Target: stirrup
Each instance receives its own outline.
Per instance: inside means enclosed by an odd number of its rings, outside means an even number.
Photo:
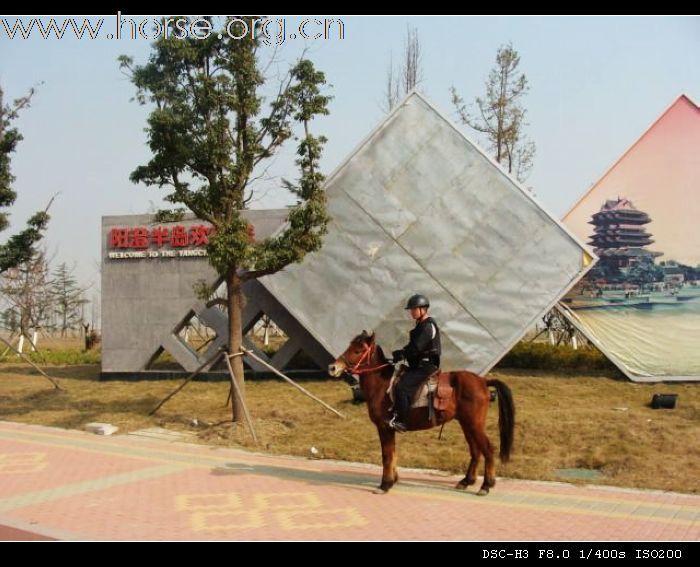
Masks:
[[[386,425],[390,428],[396,431],[401,433],[407,431],[407,427],[404,423],[397,421],[397,416],[393,415],[390,419],[385,420]]]

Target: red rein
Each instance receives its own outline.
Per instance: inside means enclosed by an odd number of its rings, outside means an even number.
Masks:
[[[352,374],[362,374],[371,372],[390,366],[390,363],[384,363],[378,366],[371,367],[369,366],[362,368],[360,366],[365,359],[367,359],[368,363],[371,358],[374,349],[374,345],[365,345],[365,350],[358,361],[355,365],[349,372]]]

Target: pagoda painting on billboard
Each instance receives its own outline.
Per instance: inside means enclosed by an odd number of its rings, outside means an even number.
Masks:
[[[572,321],[634,381],[700,380],[700,239],[698,227],[700,215],[700,109],[687,96],[681,96],[671,106],[566,215],[564,222],[578,237],[585,238],[600,260],[563,300],[562,308]]]

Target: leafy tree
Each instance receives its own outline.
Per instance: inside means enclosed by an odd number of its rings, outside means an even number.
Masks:
[[[16,146],[23,138],[19,131],[11,125],[21,110],[28,107],[34,93],[33,89],[25,96],[14,101],[12,105],[4,105],[3,92],[0,87],[0,231],[5,230],[9,224],[8,213],[2,209],[9,207],[15,202],[17,195],[11,186],[15,179],[11,172],[11,154],[16,151]],[[10,237],[7,242],[0,244],[0,273],[30,260],[34,251],[34,246],[42,236],[42,231],[46,228],[49,218],[47,211],[35,213],[27,222],[27,228],[17,234]]]
[[[626,280],[632,283],[639,285],[641,290],[644,291],[646,286],[656,281],[658,274],[658,267],[654,265],[653,261],[645,260],[639,260],[630,267],[626,275]]]
[[[78,328],[82,322],[83,318],[82,311],[84,305],[88,302],[83,295],[85,290],[79,287],[76,279],[73,274],[74,269],[68,268],[67,264],[63,262],[56,269],[53,274],[53,279],[50,283],[50,289],[53,300],[53,309],[55,314],[58,318],[58,327],[61,333],[61,337],[64,337],[67,330]]]
[[[684,281],[694,281],[700,279],[700,266],[696,267],[695,268],[681,263],[676,264],[682,272],[684,277]],[[661,271],[661,279],[663,279],[663,268]]]
[[[229,347],[231,354],[240,352],[242,337],[243,284],[248,280],[274,273],[291,263],[301,261],[306,253],[320,249],[328,220],[319,162],[325,138],[312,135],[310,127],[315,116],[327,114],[328,97],[321,93],[326,77],[308,60],[302,59],[292,66],[268,103],[263,95],[267,80],[260,59],[261,33],[242,33],[257,27],[255,17],[245,17],[225,20],[243,39],[229,39],[225,32],[213,33],[206,39],[161,38],[153,44],[153,50],[146,65],[135,66],[129,57],[120,57],[121,66],[128,72],[137,90],[137,101],[155,105],[148,119],[148,140],[153,156],[149,162],[136,168],[131,175],[131,181],[169,189],[166,200],[172,203],[184,205],[198,217],[212,224],[215,231],[208,244],[209,261],[226,284],[226,305],[229,317]],[[296,197],[296,205],[290,209],[285,230],[273,237],[258,241],[240,212],[248,206],[254,190],[254,181],[284,143],[295,135],[295,127],[299,133],[296,163],[300,171],[297,182],[284,181],[283,187]],[[240,390],[244,392],[243,365],[241,357],[234,357],[231,362]],[[233,407],[234,420],[241,421],[244,401],[235,396]]]
[[[520,181],[525,181],[532,166],[535,153],[535,144],[527,138],[524,132],[526,110],[522,107],[521,98],[530,90],[525,73],[519,73],[520,56],[510,43],[500,47],[497,52],[496,63],[486,82],[486,95],[475,99],[478,110],[478,116],[473,116],[467,109],[464,101],[453,85],[451,89],[452,101],[462,122],[477,131],[486,135],[496,160]]]

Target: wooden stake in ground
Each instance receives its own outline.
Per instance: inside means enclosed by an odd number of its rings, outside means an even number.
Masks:
[[[150,411],[148,415],[154,415],[157,410],[182,389],[195,377],[207,366],[211,364],[213,366],[224,353],[222,350],[218,350],[214,356],[203,363],[191,374],[185,379],[183,383],[161,401],[154,409]]]
[[[306,395],[322,405],[340,417],[344,419],[346,416],[318,398],[283,374],[251,351],[241,347],[241,350],[246,354],[270,369],[271,371],[285,380],[293,386],[298,389]]]
[[[55,389],[62,389],[56,381],[47,374],[39,367],[35,363],[31,361],[27,355],[14,348],[11,344],[4,339],[5,338],[0,337],[0,340],[17,354],[20,356],[33,367],[41,374],[45,377],[54,385]]]
[[[245,419],[248,425],[249,430],[257,446],[258,442],[251,417],[249,413],[243,397],[235,378],[234,372],[229,359],[244,355],[242,353],[227,354],[225,357],[226,362],[230,376],[232,387],[234,388],[236,395],[240,401],[243,409]]]

